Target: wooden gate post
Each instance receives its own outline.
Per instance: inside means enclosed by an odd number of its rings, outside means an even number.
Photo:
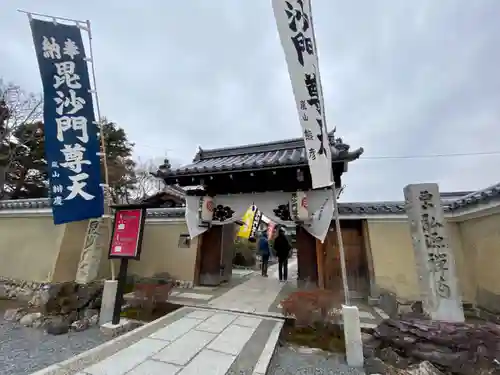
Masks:
[[[316,252],[317,266],[318,282],[318,286],[321,290],[325,288],[325,284],[324,261],[324,243],[323,243],[318,239],[316,239]]]

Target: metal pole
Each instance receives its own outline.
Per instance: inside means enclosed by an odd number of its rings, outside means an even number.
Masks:
[[[48,18],[52,20],[60,20],[69,22],[82,23],[84,24],[88,22],[80,20],[67,18],[63,17],[58,17],[40,13],[26,11],[21,9],[17,9],[18,12],[27,14],[28,16],[29,17],[34,15],[36,16]]]
[[[96,78],[94,57],[93,52],[92,33],[90,20],[86,21],[89,43],[89,48],[91,67],[91,72],[93,84],[93,90],[96,106],[97,119],[96,124],[99,128],[102,153],[100,153],[102,157],[104,173],[104,183],[103,187],[104,209],[105,214],[103,220],[108,220],[107,232],[108,238],[108,245],[111,240],[111,228],[112,224],[111,211],[109,205],[111,197],[109,193],[109,201],[107,194],[109,187],[109,176],[106,150],[105,139],[101,118],[101,114],[98,93],[97,94]],[[110,261],[112,280],[115,280],[115,270],[113,260]]]
[[[345,302],[346,305],[350,305],[350,298],[348,285],[347,278],[347,274],[344,248],[343,241],[340,224],[339,214],[337,198],[337,193],[335,188],[333,188],[334,217],[335,221],[335,226],[339,248],[341,267],[342,279],[344,292]]]

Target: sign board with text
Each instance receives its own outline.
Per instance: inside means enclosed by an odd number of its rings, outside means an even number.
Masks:
[[[143,232],[146,215],[146,210],[143,208],[136,208],[134,209],[124,209],[115,211],[114,223],[108,258],[123,259],[125,258],[139,260],[140,258]]]

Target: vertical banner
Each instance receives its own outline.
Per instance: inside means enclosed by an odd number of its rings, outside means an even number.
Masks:
[[[250,238],[251,234],[252,226],[254,219],[255,215],[257,211],[256,207],[253,204],[245,213],[242,219],[243,223],[244,223],[240,228],[237,234],[238,237],[245,238]]]
[[[249,238],[256,238],[260,223],[261,223],[262,216],[262,212],[261,211],[257,209],[254,215],[250,231],[250,234]]]
[[[312,185],[313,189],[332,186],[332,157],[326,125],[324,103],[319,73],[318,59],[313,26],[310,0],[272,0],[273,9],[281,42],[283,47],[297,107],[310,171],[312,179]]]
[[[30,23],[43,86],[44,106],[45,151],[48,167],[53,218],[55,224],[60,224],[100,217],[104,214],[103,190],[100,185],[100,167],[98,129],[95,119],[90,82],[82,36],[78,26],[61,24],[54,21],[45,21],[37,19],[31,19]]]

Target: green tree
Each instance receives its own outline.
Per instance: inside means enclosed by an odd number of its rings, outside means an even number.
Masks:
[[[129,202],[131,193],[137,181],[135,170],[136,164],[132,158],[133,148],[134,144],[129,142],[125,131],[115,123],[103,118],[101,122],[104,135],[107,159],[107,164],[110,192],[114,203],[124,203]],[[101,168],[102,179],[104,182],[104,168]]]

